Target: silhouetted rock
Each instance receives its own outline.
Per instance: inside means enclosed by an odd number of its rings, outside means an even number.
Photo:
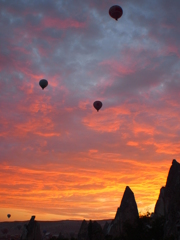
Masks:
[[[78,240],[87,240],[88,236],[88,224],[86,220],[83,220],[78,234]]]
[[[180,164],[174,159],[173,159],[171,168],[170,168],[165,188],[164,196],[165,214],[166,222],[164,230],[165,230],[165,237],[169,237],[172,235],[178,240],[180,239]]]
[[[112,222],[108,228],[107,235],[112,235],[113,237],[117,237],[123,234],[124,234],[125,229],[124,228],[125,224],[127,223],[131,225],[136,225],[137,221],[139,217],[137,206],[135,199],[134,194],[131,189],[127,186],[124,193],[120,206],[117,210],[117,212],[115,218]]]
[[[173,158],[172,164],[169,171],[167,179],[166,186],[161,188],[160,194],[155,206],[154,216],[155,218],[165,216],[164,236],[166,238],[172,237],[173,235],[176,240],[180,240],[180,164],[174,159]]]
[[[41,231],[40,230],[40,226],[38,222],[34,220],[35,218],[35,216],[32,216],[29,222],[29,223],[24,225],[23,232],[21,238],[21,240],[38,240],[42,239]]]
[[[88,240],[102,240],[104,239],[103,235],[103,231],[101,225],[96,221],[91,221],[90,219],[88,226]]]
[[[103,235],[103,231],[101,226],[98,222],[94,221],[92,221],[90,220],[88,224],[87,221],[83,220],[83,221],[80,228],[78,235],[78,240],[102,240],[104,239]]]
[[[165,201],[164,197],[165,193],[165,187],[162,187],[160,191],[159,197],[156,203],[154,212],[154,216],[157,217],[165,216]]]
[[[103,233],[105,236],[108,231],[109,225],[111,225],[107,222],[106,222],[103,228]]]

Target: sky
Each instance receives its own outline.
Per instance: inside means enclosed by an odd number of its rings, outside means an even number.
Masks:
[[[29,220],[32,215],[36,215],[36,220],[89,219],[113,219],[120,204],[125,189],[128,185],[134,193],[139,213],[152,212],[159,195],[160,188],[166,184],[167,175],[173,159],[180,159],[180,31],[180,0],[120,0],[105,0],[101,1],[93,0],[0,0],[0,169],[0,221],[12,221]],[[117,22],[109,16],[109,8],[113,5],[120,5],[124,11],[122,16]],[[92,105],[96,100],[102,101],[103,105],[98,113]],[[41,79],[48,79],[48,85],[43,91],[38,84]],[[11,218],[7,219],[7,213],[11,213]]]

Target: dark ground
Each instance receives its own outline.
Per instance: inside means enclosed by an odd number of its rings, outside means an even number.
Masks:
[[[77,236],[78,233],[82,222],[82,220],[62,220],[60,221],[37,221],[39,222],[42,234],[43,234],[44,229],[46,232],[50,232],[53,235],[59,235],[59,233],[63,234],[66,237],[68,237],[73,234],[75,236]],[[21,235],[24,224],[26,224],[30,221],[24,221],[22,222],[17,221],[13,222],[0,222],[0,237],[2,237],[3,236],[2,229],[7,228],[8,230],[8,234],[11,235]],[[97,221],[102,227],[105,225],[106,221],[109,222],[111,222],[111,220],[107,219],[109,220],[97,220]]]

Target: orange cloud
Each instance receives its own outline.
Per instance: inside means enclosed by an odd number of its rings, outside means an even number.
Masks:
[[[169,154],[174,155],[179,155],[180,153],[180,142],[172,143],[168,142],[170,143],[155,143],[155,145],[157,148],[156,152],[159,153]]]
[[[129,142],[128,140],[127,145],[132,146],[138,146],[140,144],[138,142],[130,141]]]
[[[113,132],[117,131],[120,127],[120,126],[123,121],[122,116],[124,115],[128,115],[130,111],[123,106],[119,106],[121,107],[114,107],[103,110],[103,109],[98,112],[99,113],[95,112],[93,114],[89,115],[82,120],[83,124],[96,131],[107,132]]]
[[[113,171],[107,167],[113,163],[108,161],[104,170],[100,170],[94,167],[89,169],[72,167],[71,168],[67,165],[56,164],[48,164],[47,166],[39,165],[38,168],[30,169],[21,167],[11,166],[4,164],[2,170],[0,177],[1,188],[0,193],[2,200],[0,204],[0,208],[14,208],[29,212],[37,213],[42,216],[42,213],[56,215],[57,213],[62,220],[65,215],[75,219],[80,219],[86,217],[97,219],[108,218],[113,218],[115,214],[116,210],[119,205],[126,185],[130,186],[134,192],[140,212],[145,207],[152,205],[157,199],[161,185],[165,185],[168,167],[167,162],[158,165],[155,163],[142,163],[131,160],[121,160],[118,156],[114,155],[113,166],[115,162],[117,164]],[[106,154],[102,155],[94,151],[93,161],[95,162],[99,159],[105,159]]]

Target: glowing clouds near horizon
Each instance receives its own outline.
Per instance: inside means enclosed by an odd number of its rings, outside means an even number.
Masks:
[[[112,176],[112,169],[96,170],[93,165],[104,156],[99,156],[99,154],[95,152],[90,154],[95,154],[89,161],[91,162],[88,170],[81,168],[73,167],[69,168],[68,165],[61,166],[57,165],[53,166],[52,164],[36,169],[30,169],[24,168],[3,166],[3,173],[0,180],[6,177],[6,183],[3,184],[0,193],[6,195],[6,189],[8,186],[8,197],[0,203],[0,208],[19,209],[20,212],[26,209],[26,217],[28,212],[36,212],[37,216],[41,216],[51,214],[53,219],[57,219],[56,215],[59,215],[59,219],[63,219],[64,215],[70,217],[73,219],[82,219],[83,217],[96,219],[107,218],[113,218],[117,208],[120,204],[123,193],[125,189],[126,185],[130,185],[134,192],[140,213],[147,210],[147,209],[152,211],[152,203],[157,200],[159,193],[159,187],[156,183],[160,180],[164,185],[167,175],[168,167],[160,166],[156,166],[156,164],[151,164],[152,170],[150,171],[149,164],[140,164],[137,162],[129,161],[115,162],[120,157],[113,159],[113,155],[112,157],[103,163],[108,167],[110,159],[117,169],[122,169],[121,174],[115,170]],[[85,215],[80,215],[82,211]],[[9,173],[9,177],[7,177],[7,172]],[[77,209],[77,204],[79,205],[78,210]],[[26,220],[24,216],[22,220]],[[142,177],[137,178],[137,175]],[[9,185],[10,182],[14,184]],[[45,220],[46,218],[40,219]]]

